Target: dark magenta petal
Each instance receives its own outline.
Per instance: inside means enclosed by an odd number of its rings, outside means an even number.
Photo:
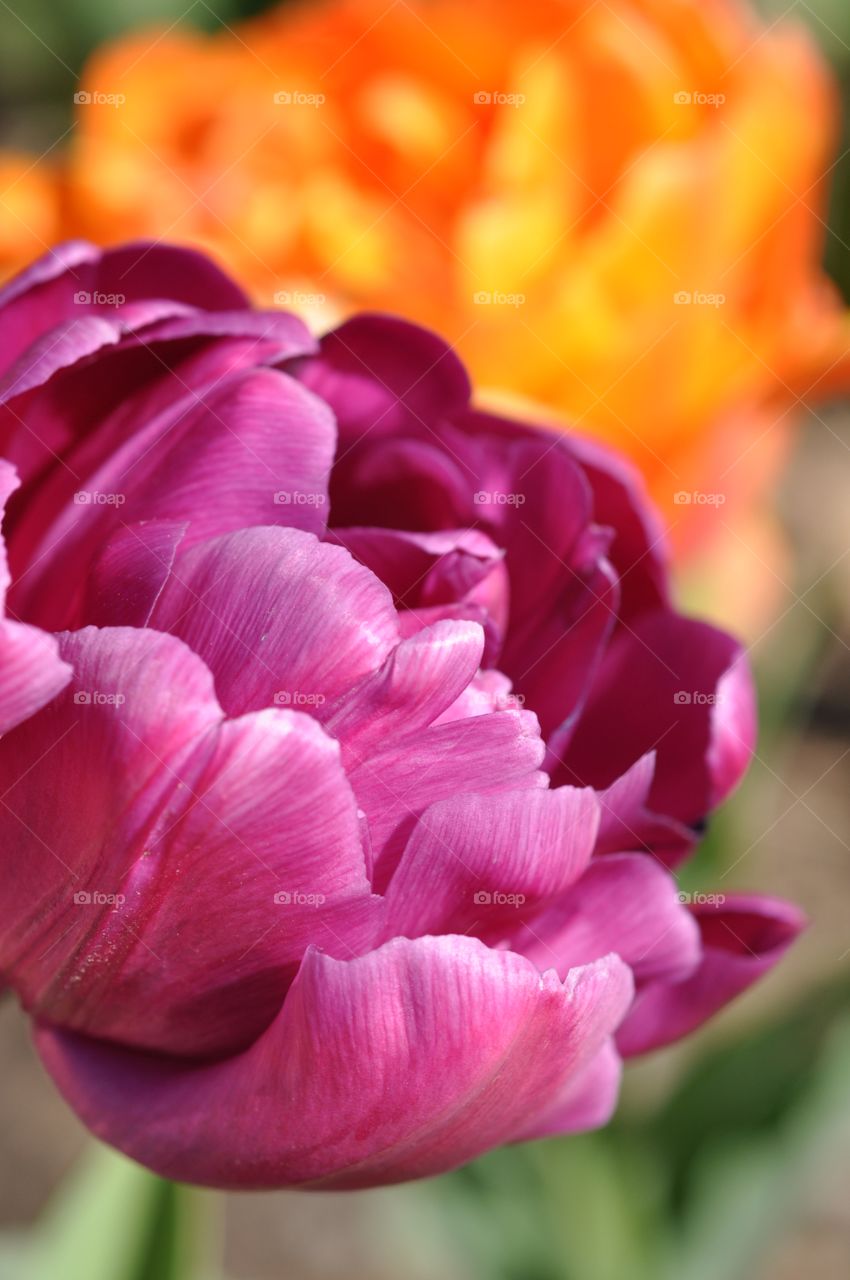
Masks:
[[[466,372],[450,346],[432,332],[392,316],[363,314],[351,319],[322,339],[319,356],[304,363],[298,376],[336,411],[343,450],[365,436],[384,437],[410,427],[423,427],[463,408],[469,399],[470,387]]]
[[[89,564],[106,539],[123,526],[147,519],[187,524],[182,549],[209,537],[248,525],[287,525],[320,533],[324,530],[327,506],[327,473],[335,441],[335,427],[327,408],[286,375],[272,369],[240,370],[223,378],[205,394],[187,394],[117,447],[80,484],[73,472],[57,472],[25,515],[17,532],[21,543],[41,533],[33,548],[33,570],[22,583],[16,605],[23,615],[55,628],[75,624],[79,593],[85,585]],[[60,513],[45,530],[46,515],[51,509]]]
[[[657,1048],[687,1035],[768,972],[777,963],[805,925],[805,919],[799,909],[783,901],[760,896],[726,896],[722,894],[705,894],[691,909],[701,934],[702,958],[693,974],[678,982],[652,982],[639,995],[617,1038],[621,1053],[629,1056]]]
[[[603,661],[579,723],[552,771],[555,780],[607,788],[645,753],[655,752],[655,771],[648,798],[650,809],[695,827],[739,780],[751,756],[755,739],[754,693],[744,652],[732,637],[704,623],[689,620],[664,609],[643,615],[615,637]]]
[[[49,701],[67,684],[72,670],[61,658],[55,638],[31,626],[25,625],[5,616],[5,600],[10,581],[4,541],[0,540],[0,736],[22,722]],[[13,467],[0,459],[0,512],[4,509],[9,498],[18,486],[18,479]]]
[[[0,346],[3,371],[9,368],[28,347],[63,322],[89,315],[101,315],[112,324],[128,325],[145,323],[164,314],[164,307],[151,308],[150,302],[165,301],[173,314],[188,306],[220,310],[246,307],[246,299],[242,291],[198,251],[158,243],[141,243],[105,251],[80,240],[57,246],[0,290]]]

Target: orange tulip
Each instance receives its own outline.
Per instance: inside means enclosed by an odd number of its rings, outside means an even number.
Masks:
[[[777,471],[796,406],[844,388],[850,375],[850,328],[843,308],[820,267],[825,188],[834,150],[836,103],[827,71],[803,30],[787,23],[765,28],[739,0],[527,0],[519,6],[508,0],[330,0],[284,8],[212,37],[181,30],[133,35],[99,51],[85,71],[66,173],[62,229],[106,243],[150,234],[202,244],[253,285],[257,299],[313,312],[385,307],[434,326],[456,343],[477,380],[505,405],[528,401],[633,453],[667,511],[681,545],[751,504]]]

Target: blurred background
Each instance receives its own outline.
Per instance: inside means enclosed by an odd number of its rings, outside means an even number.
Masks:
[[[42,1074],[14,1001],[0,1003],[0,1280],[397,1280],[797,1280],[845,1280],[850,1273],[850,388],[850,13],[846,0],[764,0],[757,16],[731,0],[620,0],[517,6],[503,32],[474,25],[478,5],[349,2],[266,15],[263,0],[0,0],[0,272],[3,276],[69,233],[110,241],[143,234],[201,243],[239,272],[259,301],[302,308],[318,326],[364,302],[404,311],[452,335],[492,402],[537,405],[541,418],[615,440],[641,465],[671,533],[681,594],[695,609],[745,634],[759,685],[763,725],[757,754],[744,785],[717,818],[687,876],[685,888],[755,887],[802,903],[812,925],[778,970],[687,1042],[629,1066],[619,1115],[605,1132],[504,1150],[430,1183],[370,1192],[221,1196],[170,1186],[91,1143]],[[527,107],[491,102],[483,124],[469,84],[495,98],[519,94],[506,60],[524,40],[535,71]],[[264,121],[275,94],[316,94],[349,102],[335,118],[306,103]],[[468,119],[471,150],[444,166]],[[566,99],[559,56],[581,89]],[[316,224],[316,206],[330,203],[334,225]],[[433,142],[450,118],[452,145]]]

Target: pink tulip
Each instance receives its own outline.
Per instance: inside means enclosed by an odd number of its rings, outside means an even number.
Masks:
[[[465,371],[438,337],[396,319],[364,315],[317,342],[292,315],[251,310],[241,291],[197,253],[147,244],[107,252],[72,243],[51,252],[0,294],[0,464],[10,571],[0,682],[1,972],[33,1019],[40,1055],[65,1097],[95,1133],[165,1176],[223,1187],[364,1186],[439,1173],[503,1142],[603,1125],[616,1104],[622,1057],[684,1035],[775,963],[802,924],[795,908],[759,897],[683,900],[669,869],[691,851],[708,813],[738,781],[753,747],[754,699],[742,649],[724,633],[679,615],[670,603],[660,535],[634,475],[601,448],[472,410]]]

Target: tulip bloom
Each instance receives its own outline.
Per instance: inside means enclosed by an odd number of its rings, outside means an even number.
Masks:
[[[163,1175],[223,1187],[358,1187],[440,1173],[500,1143],[602,1125],[615,1107],[622,1058],[682,1037],[776,962],[801,925],[795,908],[766,898],[680,895],[670,871],[692,848],[706,816],[738,781],[752,748],[755,712],[746,661],[731,637],[674,610],[655,521],[628,466],[602,448],[473,409],[466,374],[450,347],[433,334],[388,316],[358,316],[317,343],[294,315],[252,310],[238,287],[197,253],[149,244],[108,252],[72,242],[39,261],[0,294],[0,416],[9,572],[0,748],[0,972],[32,1017],[40,1057],[70,1103],[95,1133]]]
[[[256,299],[313,314],[379,307],[433,326],[455,345],[481,388],[503,407],[529,401],[632,454],[668,515],[683,552],[732,523],[758,559],[772,556],[748,519],[783,458],[798,400],[820,400],[848,384],[850,337],[845,310],[820,268],[826,181],[834,156],[837,107],[825,67],[803,30],[786,22],[764,27],[740,0],[616,0],[596,6],[581,0],[476,0],[388,5],[382,0],[327,0],[292,5],[211,37],[180,29],[131,35],[97,52],[83,76],[74,138],[63,171],[61,215],[66,232],[106,243],[148,234],[206,246],[250,284]]]

